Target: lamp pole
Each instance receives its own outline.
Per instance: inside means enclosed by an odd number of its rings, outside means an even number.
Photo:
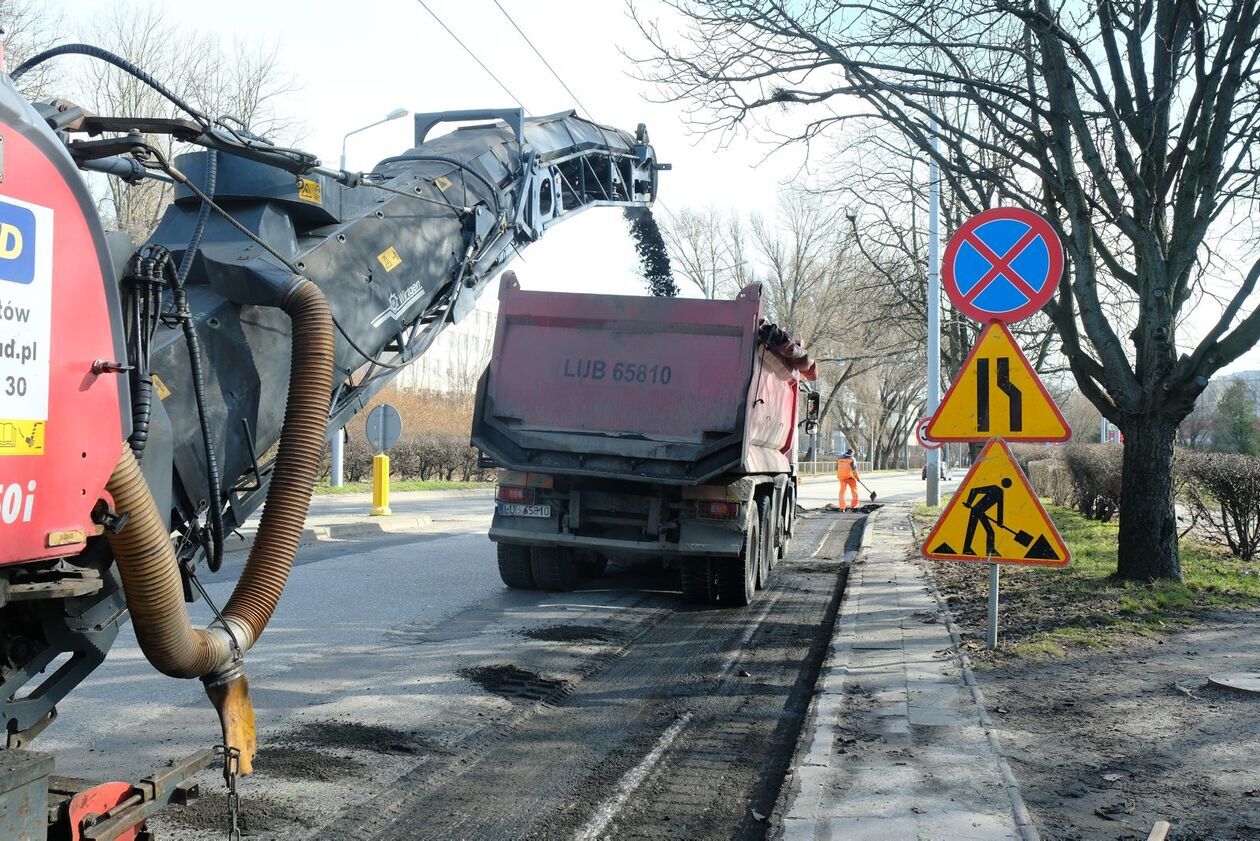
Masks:
[[[343,426],[337,430],[332,439],[331,448],[331,459],[330,482],[333,487],[341,487],[343,483],[345,431]],[[345,171],[347,162],[346,155],[347,140],[350,136],[393,120],[407,116],[410,112],[403,108],[396,108],[388,113],[384,118],[346,133],[343,137],[339,165],[339,169]]]
[[[933,122],[931,138],[932,154],[929,161],[929,239],[927,352],[927,412],[930,417],[936,412],[940,401],[940,279],[939,176],[935,155],[938,147],[936,126]],[[928,449],[926,453],[925,463],[926,477],[926,503],[930,506],[940,505],[940,449]]]

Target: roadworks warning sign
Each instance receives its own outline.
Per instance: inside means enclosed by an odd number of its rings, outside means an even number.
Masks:
[[[985,441],[991,438],[1027,441],[1052,442],[1067,441],[1071,434],[1067,423],[1005,324],[993,321],[984,329],[925,430],[925,436],[931,441]]]
[[[1004,441],[994,440],[988,443],[948,504],[923,546],[923,555],[930,559],[1063,567],[1070,563],[1069,552]]]

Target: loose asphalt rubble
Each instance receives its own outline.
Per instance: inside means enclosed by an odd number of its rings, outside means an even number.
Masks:
[[[999,839],[1038,840],[1018,787],[1001,752],[999,740],[936,592],[923,570],[908,559],[915,547],[906,502],[869,515],[860,551],[853,563],[829,652],[818,683],[810,717],[798,743],[793,773],[782,787],[771,837],[785,841],[912,841],[987,841]]]

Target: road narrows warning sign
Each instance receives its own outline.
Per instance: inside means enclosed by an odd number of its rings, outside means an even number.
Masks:
[[[987,444],[950,501],[923,545],[922,554],[929,559],[1062,567],[1071,563],[1068,550],[1006,444],[996,439]]]
[[[991,322],[982,332],[925,430],[925,437],[934,442],[956,441],[976,442],[998,437],[1010,440],[1049,442],[1067,441],[1071,434],[1069,426],[1006,326],[999,322]]]

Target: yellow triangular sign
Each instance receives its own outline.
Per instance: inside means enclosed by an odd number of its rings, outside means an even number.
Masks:
[[[932,441],[983,441],[997,437],[1013,440],[1049,442],[1067,441],[1071,433],[1068,425],[1006,326],[999,322],[992,322],[984,329],[925,430],[925,436]]]
[[[1005,443],[994,439],[986,445],[938,520],[922,549],[923,556],[933,559],[1063,567],[1071,562],[1068,550]]]

